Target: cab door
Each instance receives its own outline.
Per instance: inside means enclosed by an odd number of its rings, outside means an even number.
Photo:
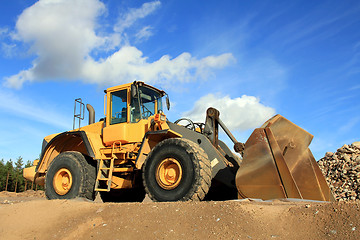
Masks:
[[[103,141],[105,145],[111,145],[115,142],[120,142],[123,144],[137,142],[141,142],[145,134],[146,127],[148,121],[145,119],[141,119],[140,111],[134,99],[131,101],[130,91],[129,87],[124,89],[121,89],[107,93],[107,112],[106,127],[103,128]]]

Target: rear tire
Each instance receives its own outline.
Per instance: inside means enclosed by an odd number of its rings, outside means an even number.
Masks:
[[[45,194],[48,199],[70,199],[78,197],[81,197],[93,200],[95,199],[95,193],[94,188],[96,176],[96,167],[90,164],[82,154],[78,152],[63,152],[53,159],[48,169],[45,179]]]
[[[153,201],[186,201],[190,200],[195,201],[199,201],[203,199],[209,190],[211,183],[211,166],[209,161],[207,155],[201,147],[195,143],[187,139],[177,138],[162,140],[150,153],[145,161],[143,169],[143,182],[147,193]]]

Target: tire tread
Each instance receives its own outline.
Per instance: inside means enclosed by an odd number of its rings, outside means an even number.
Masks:
[[[197,178],[195,178],[195,182],[190,190],[185,196],[180,199],[180,201],[200,201],[204,199],[206,195],[210,188],[211,182],[211,165],[207,155],[203,149],[199,145],[195,143],[190,140],[182,138],[170,138],[172,139],[167,139],[157,144],[153,150],[156,148],[162,148],[162,146],[170,144],[177,145],[186,151],[187,154],[191,156],[191,159],[194,159],[194,171],[199,173]],[[147,169],[147,162],[152,156],[153,151],[151,151],[146,160],[144,164],[143,173],[143,181],[145,188],[145,190],[150,198],[154,201],[158,201],[154,195],[152,194],[147,185],[144,174]]]
[[[94,162],[91,158],[86,156],[79,152],[73,151],[66,151],[68,152],[63,152],[58,155],[49,165],[48,169],[51,169],[52,165],[57,161],[63,157],[67,157],[72,159],[73,161],[77,163],[82,170],[83,175],[79,177],[82,179],[83,184],[80,185],[79,192],[77,197],[82,197],[86,198],[90,200],[95,200],[95,193],[94,189],[96,177],[96,166],[94,166]],[[48,199],[60,198],[55,195],[52,191],[45,189],[45,194]],[[46,182],[48,180],[46,176]]]

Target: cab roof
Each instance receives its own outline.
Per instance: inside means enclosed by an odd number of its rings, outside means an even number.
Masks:
[[[133,81],[135,82],[120,85],[108,88],[105,91],[105,93],[109,92],[113,92],[121,89],[130,88],[132,84],[135,84],[139,86],[145,86],[162,94],[162,96],[166,95],[165,91],[158,89],[141,81]]]

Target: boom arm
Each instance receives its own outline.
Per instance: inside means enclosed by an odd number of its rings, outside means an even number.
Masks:
[[[242,156],[242,153],[244,149],[244,144],[240,142],[239,143],[226,126],[221,120],[219,116],[220,112],[216,109],[211,107],[207,109],[204,131],[204,133],[209,139],[214,146],[215,148],[219,148],[218,134],[219,124],[221,127],[234,144],[234,148],[235,152],[240,153]]]

